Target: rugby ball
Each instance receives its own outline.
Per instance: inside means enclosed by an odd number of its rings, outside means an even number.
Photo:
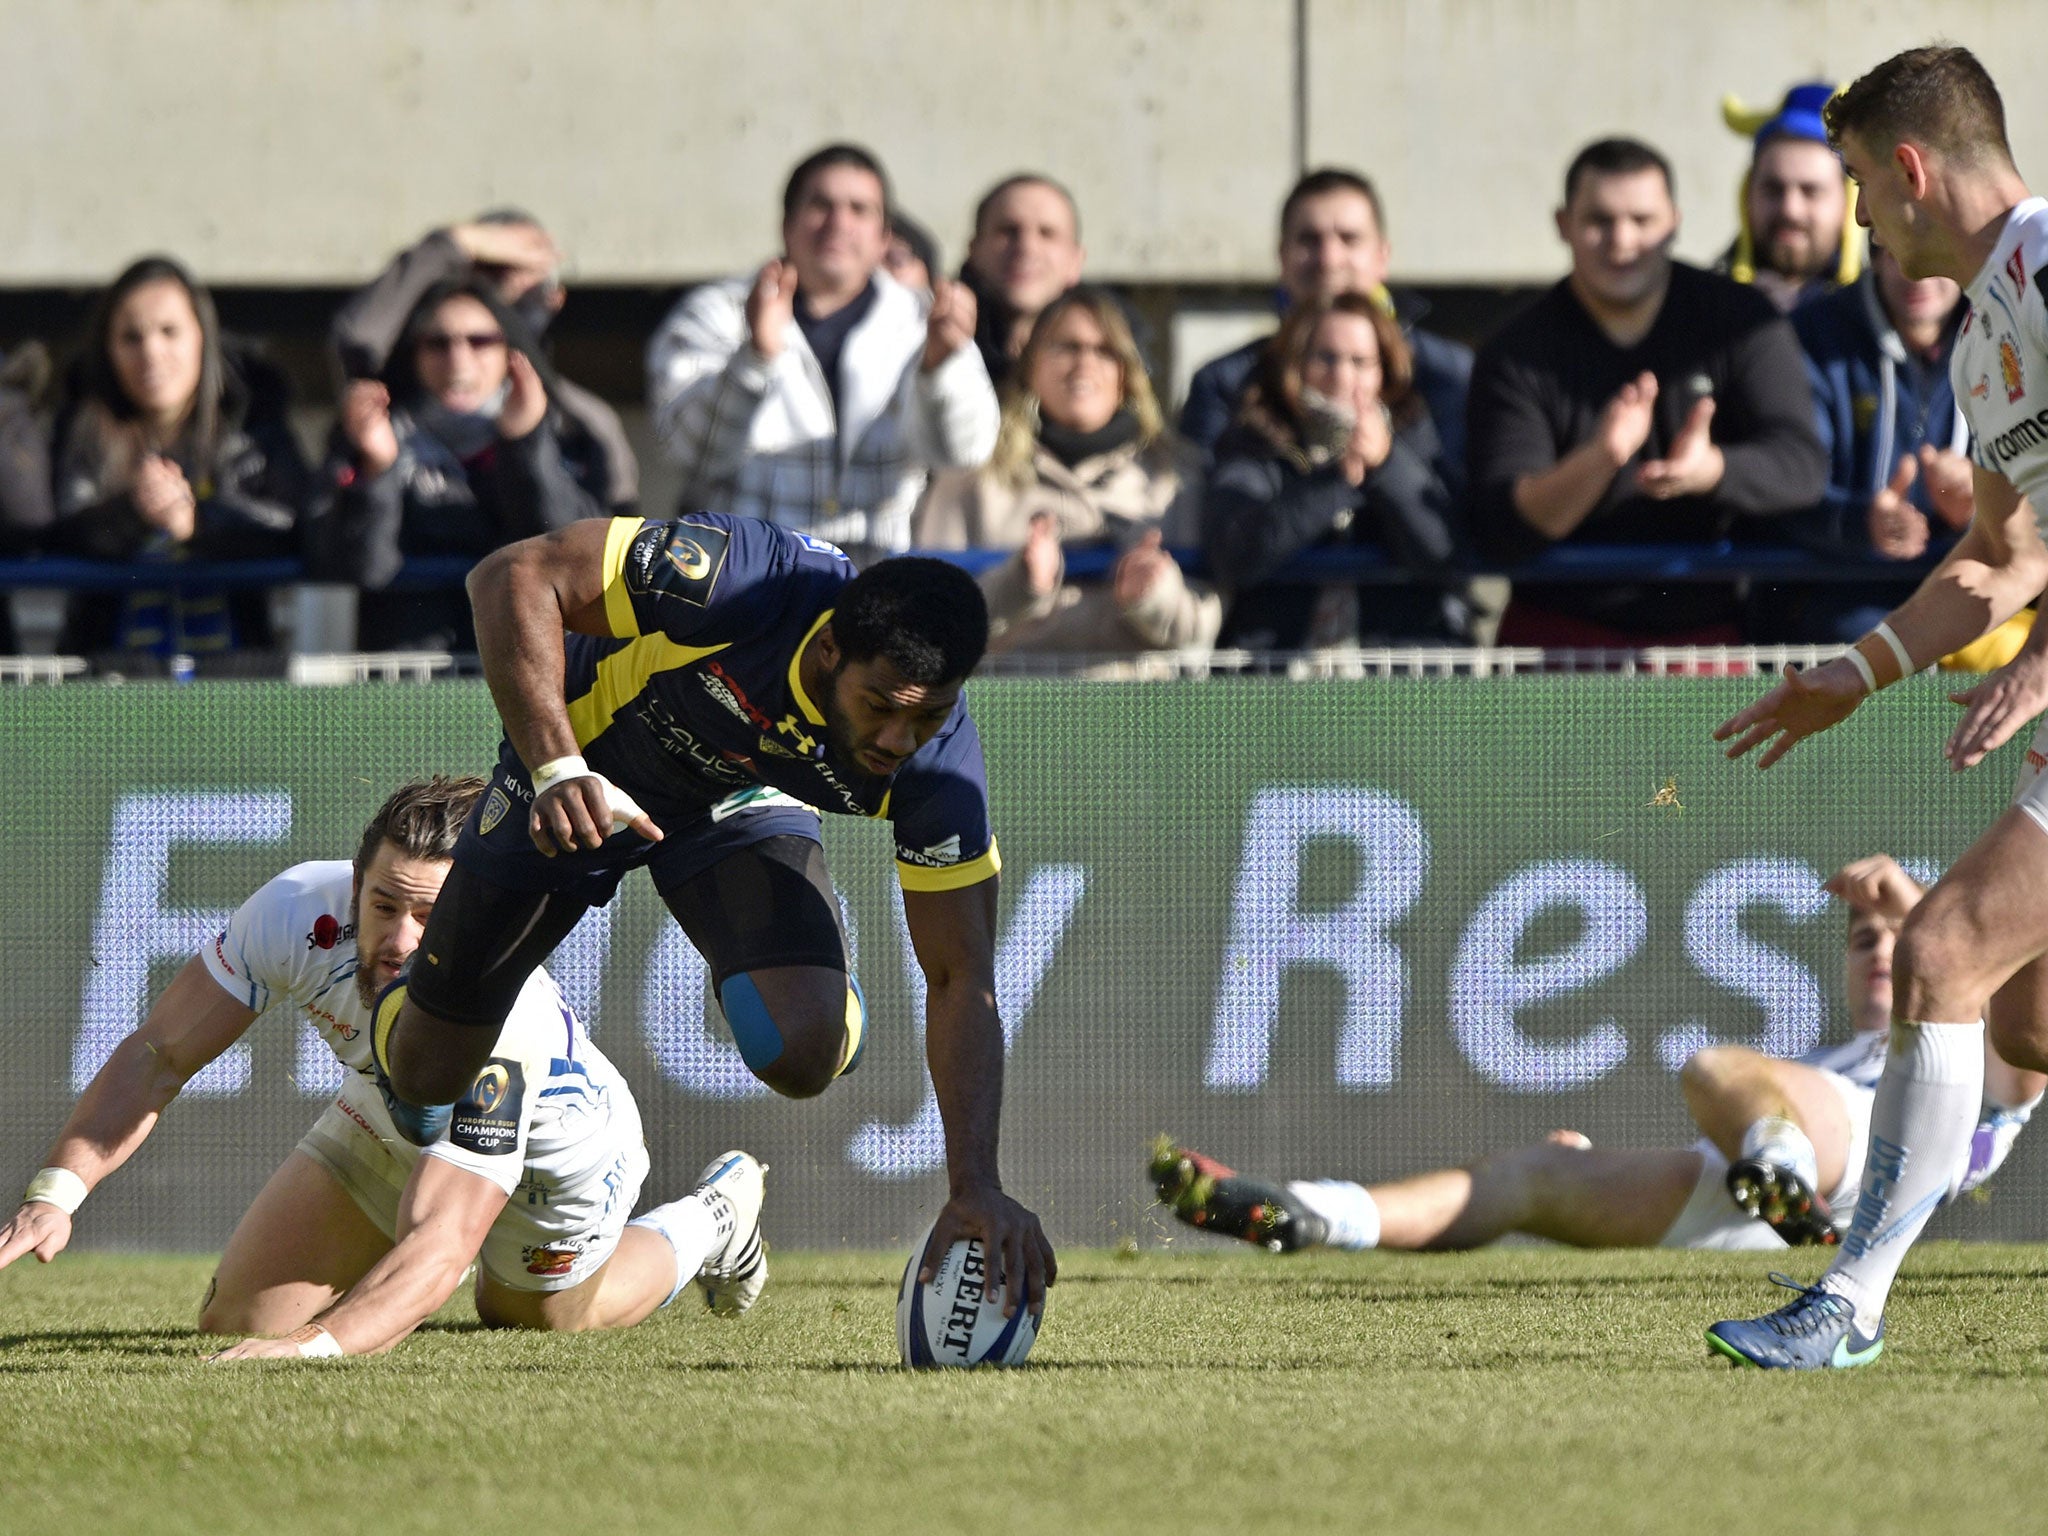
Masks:
[[[930,1228],[909,1257],[901,1282],[897,1310],[897,1334],[902,1364],[914,1368],[1021,1365],[1033,1346],[1037,1330],[1026,1296],[1012,1317],[1003,1315],[1004,1292],[988,1290],[982,1244],[976,1239],[958,1239],[940,1258],[931,1281],[919,1284],[918,1274]]]

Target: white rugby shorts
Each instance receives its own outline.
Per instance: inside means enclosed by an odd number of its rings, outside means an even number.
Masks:
[[[490,1228],[478,1258],[488,1276],[509,1289],[531,1293],[565,1290],[589,1278],[612,1257],[650,1167],[640,1120],[630,1094],[613,1097],[611,1117],[603,1133],[612,1155],[594,1159],[591,1171],[567,1183],[551,1182],[530,1166]],[[301,1140],[297,1148],[330,1172],[378,1229],[395,1242],[400,1199],[413,1165],[424,1153],[406,1143],[393,1144],[375,1134],[368,1116],[351,1101],[351,1090],[364,1091],[351,1081]]]
[[[2048,765],[2048,717],[2044,717],[2029,745],[2018,772],[2011,803],[2023,811],[2044,830],[2048,832],[2048,775],[2041,770]]]

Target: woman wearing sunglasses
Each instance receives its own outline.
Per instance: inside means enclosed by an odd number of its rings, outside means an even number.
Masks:
[[[329,494],[308,523],[307,562],[316,579],[350,582],[364,589],[358,612],[358,644],[365,650],[417,649],[474,652],[467,598],[460,588],[389,591],[407,557],[454,555],[474,560],[508,543],[601,513],[602,463],[565,450],[550,396],[550,372],[525,327],[485,282],[473,278],[434,287],[415,308],[380,378],[352,381],[342,396],[328,463]]]

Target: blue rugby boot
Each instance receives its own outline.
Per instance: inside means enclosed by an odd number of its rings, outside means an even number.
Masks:
[[[1811,1370],[1849,1368],[1873,1363],[1883,1351],[1883,1320],[1869,1336],[1856,1328],[1853,1305],[1847,1298],[1774,1272],[1771,1280],[1799,1293],[1797,1299],[1776,1311],[1754,1319],[1721,1321],[1706,1330],[1708,1346],[1737,1364],[1769,1369]]]
[[[435,1143],[446,1134],[452,1119],[453,1105],[417,1106],[399,1097],[392,1088],[388,1068],[388,1041],[406,997],[406,981],[402,978],[385,988],[378,996],[372,1008],[371,1053],[374,1080],[394,1126],[412,1144],[423,1147]]]

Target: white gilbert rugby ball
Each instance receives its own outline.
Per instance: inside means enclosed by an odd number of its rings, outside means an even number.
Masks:
[[[1012,1316],[1003,1316],[1003,1292],[987,1292],[982,1244],[973,1238],[956,1241],[941,1258],[929,1283],[918,1284],[918,1273],[929,1229],[910,1255],[901,1283],[897,1311],[897,1336],[903,1365],[916,1368],[1021,1365],[1036,1339],[1037,1325],[1030,1312],[1028,1294]]]

